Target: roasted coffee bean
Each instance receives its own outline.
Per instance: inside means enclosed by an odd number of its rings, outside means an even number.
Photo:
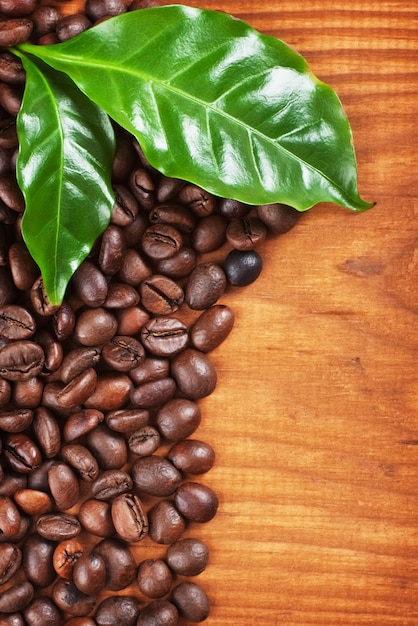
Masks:
[[[46,407],[41,406],[35,410],[33,424],[35,434],[40,447],[44,456],[49,459],[55,457],[58,453],[61,446],[61,432],[57,421],[53,413]]]
[[[52,320],[53,329],[56,336],[59,341],[63,341],[69,338],[73,332],[75,327],[76,319],[75,314],[71,306],[68,302],[64,301],[59,308],[53,315]]]
[[[115,372],[113,373],[106,373],[98,376],[96,387],[94,392],[84,403],[85,408],[95,408],[101,411],[109,411],[121,409],[128,403],[130,394],[133,387],[131,379],[124,373]]]
[[[167,377],[155,381],[151,381],[134,388],[130,395],[130,399],[133,405],[145,409],[151,409],[157,407],[166,402],[173,397],[176,391],[176,384],[173,378]]]
[[[57,403],[65,409],[75,409],[79,404],[83,404],[94,392],[97,384],[97,374],[95,368],[88,368],[70,381],[57,395]]]
[[[126,239],[122,229],[114,225],[109,225],[102,236],[98,260],[99,266],[104,274],[109,275],[113,275],[121,270],[127,248]]]
[[[98,626],[112,626],[116,624],[120,624],[124,626],[136,626],[138,616],[140,612],[140,603],[136,597],[128,595],[120,596],[114,595],[106,598],[100,603],[95,612],[95,621]]]
[[[86,445],[94,455],[100,467],[105,470],[115,469],[119,469],[127,463],[128,453],[127,445],[123,435],[111,430],[104,424],[99,424],[94,430],[87,434],[86,439]]]
[[[129,285],[136,287],[146,278],[152,274],[151,269],[137,250],[129,247],[124,255],[122,265],[117,275],[118,280]]]
[[[110,309],[125,309],[136,305],[139,303],[140,299],[138,291],[131,285],[121,282],[114,283],[109,283],[108,294],[103,306]]]
[[[151,210],[155,203],[155,194],[156,190],[155,185],[150,174],[147,170],[140,168],[132,171],[129,180],[129,188],[142,207],[147,210]]]
[[[251,209],[251,205],[245,204],[236,200],[230,199],[223,199],[222,197],[219,201],[217,206],[220,214],[229,220],[236,218],[243,218],[249,213]]]
[[[80,14],[67,15],[59,20],[56,26],[56,33],[60,42],[63,42],[76,36],[83,32],[93,25],[86,15],[79,13]]]
[[[146,311],[139,306],[131,306],[117,311],[116,315],[118,323],[117,334],[122,335],[128,335],[135,336],[140,332],[143,325],[149,320],[150,316]]]
[[[0,0],[0,12],[6,16],[11,17],[19,17],[28,15],[32,13],[35,9],[37,5],[37,0]]]
[[[171,600],[176,606],[179,612],[180,616],[189,621],[196,622],[204,621],[209,616],[210,608],[210,603],[206,593],[198,584],[191,582],[185,581],[178,584],[173,591],[171,595]]]
[[[15,584],[4,591],[2,593],[0,597],[0,612],[11,613],[20,611],[26,607],[32,599],[34,595],[34,589],[32,584],[28,581],[23,581]]]
[[[168,594],[171,588],[173,581],[172,573],[166,563],[161,559],[147,559],[139,563],[137,573],[137,584],[140,591],[146,596],[153,599],[162,597]]]
[[[40,596],[33,599],[30,603],[23,611],[23,613],[27,626],[61,626],[61,615],[53,600],[45,596]]]
[[[10,434],[5,440],[3,454],[11,469],[19,473],[28,473],[34,470],[41,464],[42,458],[41,452],[35,443],[26,435],[22,433],[15,434]]]
[[[23,474],[15,473],[13,471],[7,473],[0,482],[0,497],[12,497],[18,490],[27,486],[27,475]]]
[[[106,425],[112,430],[122,433],[129,434],[147,425],[149,420],[150,414],[148,410],[136,408],[130,409],[122,409],[110,412],[106,414],[105,419]]]
[[[155,423],[163,438],[169,441],[178,441],[191,435],[197,429],[201,422],[201,412],[200,408],[194,401],[184,398],[173,398],[163,405],[157,412]]]
[[[46,291],[44,285],[42,277],[38,277],[33,284],[30,291],[30,296],[32,305],[35,313],[41,316],[46,317],[52,316],[59,309],[59,305],[54,305],[50,302]]]
[[[176,356],[173,360],[171,368],[172,375],[176,382],[180,393],[194,400],[202,398],[211,394],[215,389],[217,382],[217,377],[216,370],[206,354],[194,349],[188,348]]]
[[[76,322],[74,332],[74,337],[77,342],[84,346],[97,346],[105,344],[113,338],[117,332],[118,326],[116,318],[108,311],[100,306],[94,309],[87,309],[81,312]]]
[[[143,250],[150,259],[155,260],[167,259],[175,255],[181,248],[183,244],[183,237],[181,231],[169,224],[161,223],[156,223],[146,229],[141,240]]]
[[[6,496],[0,496],[0,535],[7,540],[8,537],[13,537],[19,530],[21,522],[21,516],[16,506],[11,498]]]
[[[27,625],[21,613],[19,612],[17,613],[8,613],[10,614],[3,613],[1,616],[2,621],[1,624],[3,626],[27,626]]]
[[[20,510],[29,515],[34,516],[50,511],[53,507],[53,503],[49,495],[42,491],[28,488],[19,490],[14,495],[14,499]]]
[[[108,16],[114,16],[123,13],[127,10],[125,3],[121,0],[87,0],[85,6],[85,12],[88,17],[94,22]]]
[[[265,240],[267,235],[267,228],[261,220],[253,216],[241,218],[234,218],[229,224],[226,230],[226,238],[233,247],[238,250],[251,250]]]
[[[254,250],[247,251],[233,250],[227,255],[224,261],[223,266],[228,282],[235,286],[247,286],[256,280],[259,276],[262,270],[262,257]]]
[[[96,409],[83,409],[71,414],[64,424],[63,433],[64,441],[68,443],[72,442],[90,432],[99,424],[104,421],[104,413]]]
[[[108,286],[107,281],[104,275],[95,264],[90,261],[85,260],[74,273],[71,280],[71,284],[74,288],[78,296],[84,304],[90,307],[100,307],[105,301],[107,296]]]
[[[128,247],[137,247],[145,231],[149,225],[148,217],[145,213],[141,211],[135,218],[132,222],[125,226],[124,227],[124,232],[126,240]]]
[[[94,548],[93,552],[100,555],[105,561],[107,574],[106,579],[106,589],[112,591],[119,591],[129,586],[135,580],[136,572],[136,561],[129,547],[123,542],[117,539],[111,538],[106,538],[99,542]]]
[[[44,386],[43,382],[38,376],[21,381],[15,381],[13,388],[13,393],[12,402],[15,407],[35,409],[41,402]]]
[[[54,458],[43,461],[40,466],[27,475],[27,487],[33,489],[37,489],[49,493],[48,472],[51,466],[57,461]]]
[[[20,110],[22,101],[22,95],[20,87],[13,86],[6,83],[0,83],[0,104],[6,112],[16,117]]]
[[[299,220],[301,213],[288,205],[277,203],[262,205],[257,206],[256,211],[259,218],[266,226],[270,232],[276,235],[284,234],[293,228]]]
[[[124,182],[128,178],[130,173],[135,166],[135,151],[132,144],[131,136],[126,132],[121,131],[117,133],[116,140],[116,146],[115,153],[112,165],[112,180],[115,184],[115,187]],[[98,2],[102,3],[100,0],[96,0]]]
[[[138,457],[142,457],[152,455],[159,447],[161,443],[161,439],[160,434],[155,427],[148,425],[149,426],[144,426],[131,434],[128,440],[128,446],[130,451]]]
[[[0,119],[0,147],[4,149],[14,149],[18,144],[16,128],[16,120],[12,117],[8,118]],[[5,32],[6,31],[5,22],[0,22],[0,45],[4,45],[2,43],[6,37],[14,38],[13,37],[19,36],[17,28],[14,34]],[[12,211],[5,206],[6,211],[4,212],[13,220],[8,223],[15,223],[11,216]]]
[[[9,433],[18,433],[27,429],[32,422],[34,413],[31,409],[15,409],[13,410],[0,412],[0,430]]]
[[[45,355],[45,364],[42,373],[46,375],[50,375],[58,370],[63,360],[63,348],[61,342],[50,332],[46,330],[42,330],[37,333],[36,338],[37,343],[42,347]]]
[[[75,473],[67,463],[57,462],[52,465],[48,471],[48,481],[50,490],[58,510],[63,511],[71,508],[77,503],[79,496],[79,484]]]
[[[38,37],[54,32],[59,18],[59,14],[58,10],[55,6],[45,5],[40,5],[30,15],[34,25],[33,33]]]
[[[182,477],[179,471],[165,458],[156,455],[152,455],[147,457],[137,459],[133,464],[131,468],[131,473],[135,487],[140,494],[162,497],[167,496],[174,493],[181,483]]]
[[[156,268],[159,273],[175,279],[185,278],[190,275],[194,268],[196,267],[197,259],[195,251],[191,248],[184,245],[174,256],[160,261],[156,264]]]
[[[64,383],[58,381],[54,382],[48,382],[44,387],[41,404],[45,407],[53,411],[58,416],[66,417],[71,414],[74,410],[74,408],[69,409],[65,409],[58,401],[58,395],[62,390],[65,386]]]
[[[138,340],[133,337],[117,335],[108,343],[103,346],[101,354],[104,362],[113,369],[117,371],[127,372],[136,367],[145,359],[145,351],[143,346]]]
[[[42,537],[49,540],[59,542],[71,539],[79,535],[81,531],[81,527],[80,523],[76,517],[72,515],[63,513],[44,513],[37,518],[36,523],[36,532]]]
[[[195,576],[203,572],[207,565],[209,558],[209,550],[207,545],[201,540],[193,538],[183,538],[170,545],[166,553],[166,560],[168,565],[176,574],[184,576]]]
[[[30,339],[34,334],[36,330],[36,322],[31,312],[21,306],[9,304],[0,307],[0,336],[13,340]]]
[[[102,557],[97,554],[93,553],[88,554],[84,553],[74,564],[73,573],[73,581],[76,587],[85,594],[96,594],[104,589],[106,581],[106,567],[105,562]]]
[[[40,374],[44,366],[45,360],[44,350],[37,343],[27,340],[19,340],[6,345],[0,350],[0,375],[7,380],[15,381],[20,380],[26,380]]]
[[[13,543],[20,544],[21,540],[25,537],[29,530],[31,525],[31,517],[22,511],[21,510],[20,519],[20,524],[18,529],[16,533],[10,536],[0,533],[0,543],[9,542],[9,541]]]
[[[148,311],[153,314],[162,316],[171,314],[177,311],[183,302],[184,298],[184,290],[173,280],[160,274],[154,274],[140,283],[139,290],[142,306]]]
[[[94,535],[101,537],[109,537],[115,533],[111,513],[110,502],[102,501],[92,498],[90,498],[82,503],[78,514],[78,518],[84,529]]]
[[[61,450],[61,456],[63,460],[75,470],[84,482],[92,482],[96,480],[99,474],[99,466],[94,456],[84,445],[78,444],[65,444]]]
[[[161,357],[171,357],[180,352],[185,348],[189,340],[188,330],[186,325],[180,320],[174,317],[158,316],[159,317],[153,318],[142,327],[140,337],[143,344],[147,351],[156,356]]]
[[[185,204],[189,208],[199,217],[204,217],[213,213],[216,207],[216,197],[197,186],[192,184],[186,184],[181,189],[178,196],[181,203]]]
[[[179,511],[186,519],[194,522],[203,523],[210,521],[216,514],[219,502],[217,496],[213,490],[206,485],[195,482],[185,482],[178,487],[174,497],[174,502],[176,507]]]
[[[202,218],[194,230],[191,239],[191,243],[194,250],[199,254],[203,254],[215,251],[225,243],[228,224],[227,220],[222,216],[218,214],[212,214],[203,218]]]
[[[91,492],[94,497],[99,500],[105,500],[110,501],[122,494],[130,492],[133,486],[133,482],[132,479],[128,473],[123,470],[106,470],[94,481]]]
[[[217,304],[204,311],[194,323],[190,331],[191,342],[196,349],[206,353],[214,349],[222,343],[227,337],[233,328],[235,317],[233,312],[227,305]]]
[[[96,603],[96,596],[82,593],[74,584],[73,581],[62,578],[58,578],[52,589],[52,598],[58,608],[67,613],[74,616],[82,616],[87,615],[93,610]]]
[[[185,181],[177,178],[173,178],[162,175],[159,180],[158,184],[157,193],[157,202],[165,202],[169,200],[175,196],[185,184]],[[135,10],[131,2],[130,10]]]
[[[5,47],[10,47],[15,46],[28,40],[29,39],[33,29],[33,23],[30,19],[24,18],[13,18],[15,19],[10,19],[0,22],[0,46]]]
[[[15,573],[20,567],[22,559],[22,554],[20,548],[16,545],[12,543],[4,543],[0,545],[0,586],[7,582]]]
[[[83,347],[79,348],[76,348],[68,352],[63,359],[61,366],[60,373],[61,378],[64,383],[69,383],[74,378],[89,368],[94,368],[99,364],[101,356],[99,350],[95,347]]]
[[[0,305],[8,304],[12,302],[15,296],[16,290],[11,278],[10,273],[4,268],[0,267]]]
[[[174,604],[164,599],[156,599],[147,605],[142,609],[138,618],[136,626],[177,626],[178,622],[178,611]]]
[[[12,54],[4,50],[0,55],[0,79],[8,83],[15,84],[20,84],[24,83],[26,74],[23,68],[22,61]]]
[[[4,408],[8,405],[12,395],[12,388],[9,382],[2,378],[0,378],[0,408]]]
[[[78,559],[84,554],[84,550],[83,546],[76,537],[68,539],[59,542],[55,549],[53,555],[53,568],[60,577],[71,580],[73,577],[73,572],[74,566]]]
[[[215,454],[214,450],[208,443],[195,439],[184,439],[183,441],[179,441],[173,445],[167,453],[167,457],[177,469],[187,474],[191,474],[195,475],[202,474],[208,471],[213,467],[215,459]]]
[[[206,309],[216,303],[226,289],[227,281],[225,273],[221,266],[213,262],[205,262],[197,265],[190,275],[185,290],[185,301],[191,309],[198,310]]]
[[[129,372],[129,375],[133,382],[138,385],[167,377],[170,370],[170,362],[167,358],[147,357],[140,365]]]
[[[172,226],[182,233],[189,234],[193,231],[196,225],[196,217],[187,209],[183,205],[175,204],[161,204],[152,209],[149,214],[149,220],[151,224],[168,224]]]
[[[53,567],[53,555],[56,545],[56,543],[43,538],[34,532],[26,538],[22,547],[22,564],[25,575],[32,583],[38,587],[48,587],[57,576]]]
[[[114,184],[115,203],[112,210],[111,223],[120,227],[125,227],[133,223],[138,215],[138,202],[131,192],[127,188],[122,185]]]
[[[148,520],[139,497],[131,493],[125,493],[116,497],[111,504],[111,513],[114,526],[119,537],[123,540],[129,543],[137,542],[145,538],[148,532]]]

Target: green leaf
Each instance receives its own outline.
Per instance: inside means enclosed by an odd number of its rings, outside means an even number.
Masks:
[[[122,126],[135,135],[151,164],[166,175],[185,179],[221,196],[231,197],[250,204],[284,202],[302,211],[321,201],[331,201],[356,210],[364,210],[372,205],[360,199],[357,188],[357,170],[350,126],[339,99],[331,88],[315,78],[304,59],[279,40],[259,33],[247,24],[224,13],[174,5],[129,12],[106,21],[61,44],[46,46],[21,45],[21,49],[29,51],[57,69],[66,72],[82,91]]]
[[[18,183],[24,195],[26,205],[22,223],[22,234],[31,255],[40,268],[45,288],[52,304],[61,304],[70,277],[90,251],[94,242],[106,227],[109,222],[114,200],[110,182],[110,175],[114,151],[114,133],[108,116],[80,92],[68,77],[46,65],[42,61],[20,54],[27,75],[25,91],[17,122],[20,149],[16,166]]]

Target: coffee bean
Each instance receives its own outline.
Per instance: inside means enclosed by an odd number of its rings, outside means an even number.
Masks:
[[[70,337],[74,330],[76,319],[75,314],[70,304],[64,300],[58,310],[53,314],[52,321],[53,330],[56,336],[59,341],[64,341]]]
[[[37,332],[36,339],[37,343],[41,346],[45,355],[45,362],[42,374],[49,375],[57,371],[61,365],[63,358],[63,349],[62,345],[51,332],[45,330]]]
[[[147,457],[137,459],[133,464],[131,470],[134,485],[140,494],[163,497],[172,494],[179,486],[182,478],[180,472],[165,458],[156,455],[152,455]]]
[[[94,548],[93,552],[100,555],[105,562],[107,575],[106,580],[106,589],[112,591],[119,591],[129,586],[135,580],[137,565],[134,557],[128,546],[123,542],[117,539],[111,538],[106,538],[99,542]]]
[[[4,440],[4,449],[3,454],[10,467],[16,472],[25,474],[30,472],[37,468],[41,463],[42,459],[41,453],[36,444],[26,435],[22,433],[11,434]]]
[[[210,609],[210,605],[208,597],[204,590],[198,585],[192,582],[185,581],[178,584],[173,591],[171,595],[171,600],[176,606],[179,612],[180,616],[187,620],[194,622],[204,621],[209,615]]]
[[[111,516],[111,511],[110,502],[102,501],[92,498],[84,501],[79,509],[78,518],[84,529],[94,535],[101,537],[109,537],[115,533],[113,522]]]
[[[265,240],[267,235],[267,228],[261,220],[253,216],[241,218],[236,218],[231,221],[226,229],[226,238],[233,247],[238,250],[251,250]]]
[[[59,18],[59,14],[58,10],[55,6],[45,5],[39,5],[30,15],[34,25],[33,33],[38,37],[54,32]]]
[[[40,405],[43,393],[44,385],[43,381],[38,377],[34,377],[26,380],[15,381],[13,388],[12,402],[14,406],[21,408],[27,408],[34,409]]]
[[[138,457],[142,457],[152,455],[159,447],[161,443],[161,438],[159,432],[155,427],[148,425],[149,426],[144,426],[131,434],[128,440],[128,446],[130,451]]]
[[[36,532],[42,537],[51,541],[61,542],[62,541],[72,539],[81,533],[81,527],[80,523],[76,517],[72,515],[63,513],[45,513],[40,515],[36,521]]]
[[[137,626],[176,626],[178,623],[178,611],[174,604],[164,599],[156,599],[144,607],[141,611],[137,621]]]
[[[96,603],[96,596],[82,593],[74,584],[73,581],[62,578],[58,578],[52,589],[52,598],[59,609],[73,616],[82,616],[87,615],[93,610]]]
[[[20,548],[16,545],[12,543],[4,543],[0,545],[0,585],[2,585],[10,579],[20,567],[22,559],[22,554]]]
[[[166,553],[166,560],[168,565],[176,574],[184,576],[195,576],[203,572],[207,565],[209,558],[209,550],[206,544],[201,540],[193,538],[184,538],[178,540],[169,547]]]
[[[14,499],[20,510],[32,516],[35,516],[50,511],[53,507],[53,503],[49,495],[42,491],[28,488],[19,490],[14,495]]]
[[[29,39],[33,29],[33,23],[30,19],[24,18],[13,18],[15,19],[10,19],[0,22],[0,46],[5,47],[10,47],[15,46],[28,40]]]
[[[208,471],[213,467],[215,459],[215,453],[212,447],[208,444],[202,441],[194,439],[184,439],[183,441],[179,441],[172,446],[167,453],[167,457],[173,464],[176,468],[185,473],[196,475],[204,473]]]
[[[48,471],[48,482],[51,493],[57,507],[61,512],[71,508],[77,503],[79,496],[79,486],[77,478],[74,472],[68,464],[60,462],[57,462],[52,465]]]
[[[247,286],[256,280],[259,276],[262,270],[262,261],[261,257],[256,251],[252,250],[248,251],[232,250],[227,256],[223,264],[223,268],[229,283],[235,286]]]
[[[92,618],[87,617],[83,616],[84,617],[77,617],[69,618],[71,619],[65,621],[64,626],[97,626],[95,620]]]
[[[28,536],[25,540],[22,547],[22,564],[25,575],[36,587],[47,587],[52,583],[56,576],[53,566],[53,555],[56,545],[56,543],[43,538],[39,535],[35,533]]]
[[[270,232],[277,235],[284,234],[293,228],[299,220],[301,213],[292,207],[284,204],[276,203],[271,204],[257,206],[256,211],[259,218],[266,226]]]
[[[71,279],[71,284],[74,288],[78,296],[84,304],[90,307],[100,307],[106,300],[108,289],[107,281],[104,275],[91,261],[85,260],[74,273]]]
[[[24,291],[30,289],[39,275],[39,270],[23,243],[19,242],[12,242],[9,248],[8,255],[10,269],[14,285],[20,290]]]
[[[72,38],[78,35],[88,29],[92,24],[85,14],[81,14],[68,15],[64,17],[59,20],[56,26],[56,31],[59,41],[62,42]]]
[[[153,224],[167,224],[174,227],[179,231],[186,234],[192,233],[196,226],[196,218],[185,206],[178,204],[161,204],[152,209],[149,214],[149,221]]]
[[[10,433],[18,433],[27,429],[33,421],[33,411],[30,409],[17,409],[13,410],[0,412],[0,430]]]
[[[8,497],[12,497],[18,490],[27,486],[27,477],[25,474],[21,474],[15,473],[12,471],[6,474],[0,482],[0,497],[4,496]]]
[[[136,305],[139,303],[140,299],[138,292],[134,286],[121,282],[113,282],[108,287],[108,294],[103,306],[109,309],[125,309]]]
[[[34,594],[34,589],[32,584],[28,581],[25,581],[16,583],[3,592],[0,597],[0,612],[11,613],[20,611],[26,607],[32,599]]]
[[[95,480],[92,486],[92,495],[99,500],[106,500],[110,501],[119,495],[127,493],[131,491],[133,486],[133,481],[129,474],[125,471],[113,469],[102,472],[100,476]]]
[[[218,201],[218,209],[220,214],[229,220],[236,218],[242,218],[246,216],[251,210],[251,206],[238,201],[236,200],[223,198]]]
[[[202,398],[211,394],[215,389],[217,382],[217,377],[216,370],[206,354],[194,349],[188,348],[176,356],[173,360],[171,368],[172,375],[176,382],[179,391],[187,397],[194,400]]]
[[[191,342],[196,349],[206,353],[218,347],[227,337],[233,328],[235,317],[233,312],[227,305],[217,304],[204,311],[194,323],[190,331]]]
[[[137,573],[137,584],[140,591],[146,596],[153,599],[162,597],[168,594],[171,588],[173,581],[172,573],[166,563],[161,559],[147,559],[139,563]]]
[[[146,169],[139,168],[132,171],[129,180],[129,188],[141,206],[146,210],[152,209],[155,203],[155,192],[156,190],[155,185],[150,174]]]
[[[197,429],[201,422],[201,412],[200,408],[194,401],[183,398],[173,398],[166,403],[157,411],[155,423],[163,438],[169,441],[178,441],[191,435]]]
[[[144,409],[135,408],[131,409],[120,409],[107,413],[105,419],[106,425],[112,430],[122,433],[128,434],[132,433],[148,424],[150,413]]]
[[[117,279],[121,282],[136,287],[152,273],[151,269],[140,253],[136,249],[128,248],[125,252],[122,265],[117,274]]]
[[[39,315],[43,317],[47,317],[51,316],[58,311],[60,305],[53,305],[49,300],[43,281],[43,277],[38,277],[33,284],[30,291],[30,297],[33,309]]]
[[[138,202],[131,192],[127,188],[122,185],[114,184],[115,203],[112,210],[111,223],[120,227],[125,227],[133,223],[138,215]],[[144,226],[142,233],[145,230]]]
[[[145,409],[152,409],[166,402],[173,397],[176,391],[176,384],[173,378],[167,377],[154,381],[150,381],[132,389],[130,396],[130,399],[133,405]]]
[[[150,259],[155,260],[167,259],[175,255],[181,248],[183,244],[183,237],[181,231],[169,224],[163,223],[156,223],[145,230],[141,241],[144,252]]]
[[[4,50],[0,55],[0,79],[8,83],[15,84],[20,84],[24,83],[25,79],[25,72],[21,60],[12,54]],[[33,14],[32,17],[33,20]]]
[[[108,343],[103,346],[101,354],[105,363],[116,371],[126,372],[138,366],[145,359],[145,351],[142,344],[137,340],[134,337],[117,335]]]
[[[203,218],[202,218],[194,230],[192,235],[191,242],[193,248],[198,254],[203,254],[215,251],[225,243],[226,239],[227,228],[229,228],[227,220],[222,216],[218,214],[212,214]]]
[[[174,317],[158,316],[143,325],[140,337],[145,349],[152,354],[159,357],[171,357],[183,350],[187,345],[189,338],[187,326],[180,320]]]
[[[124,309],[118,310],[116,314],[118,325],[117,334],[122,335],[128,335],[135,336],[140,332],[143,325],[149,320],[150,316],[145,310],[138,306],[131,306]]]
[[[104,420],[104,413],[96,409],[92,408],[90,409],[83,409],[71,414],[66,421],[63,428],[63,437],[65,442],[69,443],[85,435],[90,432]]]
[[[185,482],[178,487],[174,496],[174,502],[176,507],[179,511],[186,519],[194,522],[203,523],[210,521],[216,514],[219,502],[217,496],[211,488],[206,485],[195,482]]]
[[[215,304],[222,295],[226,289],[227,281],[225,273],[221,266],[212,262],[199,263],[191,274],[188,280],[185,292],[185,301],[191,309],[198,310],[206,309]]]
[[[106,373],[98,376],[95,390],[84,403],[84,407],[95,409],[101,411],[110,411],[119,409],[123,407],[128,403],[130,394],[133,387],[131,379],[124,373],[115,372],[113,373]]]
[[[131,493],[125,493],[118,496],[112,501],[111,508],[112,519],[116,532],[121,539],[129,543],[137,542],[144,539],[148,532],[148,520],[142,504],[139,498],[135,495]]]
[[[27,625],[21,613],[19,612],[17,613],[13,613],[5,614],[7,613],[2,614],[2,626],[27,626]]]
[[[23,613],[27,626],[61,626],[61,616],[56,604],[49,598],[44,596],[40,596],[35,598],[24,608]]]
[[[73,570],[73,581],[76,587],[82,592],[88,595],[98,593],[104,589],[106,581],[106,564],[102,557],[97,554],[93,553],[88,554],[84,553],[75,562]]]
[[[94,309],[88,309],[81,312],[76,322],[74,332],[74,337],[77,342],[84,346],[96,346],[105,344],[113,338],[117,332],[118,326],[116,318],[108,311],[100,306]]]
[[[148,513],[149,529],[149,535],[154,542],[160,544],[169,544],[175,541],[181,537],[186,527],[185,518],[179,512],[171,501],[167,500],[162,500],[154,505]]]
[[[64,383],[69,383],[74,378],[89,368],[94,368],[99,364],[101,356],[100,351],[95,347],[82,347],[73,349],[67,353],[63,359],[60,372],[61,378]]]
[[[97,374],[95,368],[89,368],[79,374],[63,387],[57,395],[57,403],[65,409],[71,409],[76,408],[79,404],[83,404],[95,391],[97,382]]]
[[[6,16],[11,17],[19,17],[28,15],[32,13],[35,9],[37,4],[37,0],[0,0],[0,12]]]
[[[13,537],[19,530],[21,521],[21,516],[16,506],[9,496],[0,496],[0,535],[6,539],[9,537]]]
[[[162,316],[172,314],[178,310],[184,299],[184,293],[182,288],[173,280],[160,274],[156,274],[146,279],[140,284],[139,289],[142,306],[148,311],[153,314]]]
[[[9,382],[2,378],[0,378],[0,408],[4,408],[8,405],[12,395],[12,388]]]
[[[6,345],[0,350],[0,376],[11,381],[26,380],[34,377],[41,373],[45,362],[45,355],[43,350],[37,343],[27,340],[19,340]]]
[[[99,474],[99,466],[93,454],[82,444],[65,444],[61,449],[61,457],[67,464],[73,468],[84,482],[91,482],[96,480]]]
[[[128,452],[126,443],[123,435],[110,430],[105,424],[99,424],[94,430],[87,434],[86,441],[87,446],[94,455],[100,467],[105,470],[114,469],[120,469],[127,462]]]
[[[16,305],[8,305],[0,306],[0,335],[8,339],[16,340],[23,339],[30,339],[34,334],[36,330],[36,322],[32,314],[26,308]]]
[[[139,613],[140,613],[140,603],[136,597],[127,595],[121,596],[113,595],[115,596],[110,596],[101,601],[95,613],[95,621],[98,626],[110,626],[116,624],[120,624],[124,626],[136,626]]]
[[[61,446],[61,432],[57,421],[51,410],[41,406],[35,410],[35,414],[33,424],[36,437],[43,454],[47,458],[54,458],[58,453]]]
[[[197,186],[192,184],[185,184],[181,189],[178,196],[180,201],[193,211],[198,217],[204,217],[213,213],[216,206],[216,197]]]
[[[196,267],[197,259],[195,251],[191,248],[184,245],[175,255],[167,259],[163,259],[157,262],[156,267],[158,273],[163,274],[171,278],[178,279],[184,278],[190,275],[194,268]]]
[[[73,572],[74,566],[78,559],[84,554],[84,550],[83,546],[75,536],[74,538],[67,539],[59,542],[54,551],[53,556],[53,568],[60,577],[70,580],[73,578]]]
[[[113,275],[120,271],[122,267],[127,248],[126,239],[123,230],[117,226],[110,224],[104,232],[102,236],[98,262],[102,272],[107,275]],[[106,291],[108,294],[108,285],[106,285]]]

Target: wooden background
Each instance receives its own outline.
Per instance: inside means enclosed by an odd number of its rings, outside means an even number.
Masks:
[[[222,300],[235,310],[237,324],[227,341],[212,354],[220,378],[216,391],[201,403],[204,419],[197,435],[215,446],[217,465],[201,479],[219,494],[220,506],[216,519],[189,532],[207,541],[211,549],[211,564],[199,578],[214,605],[207,626],[311,626],[416,626],[418,620],[418,252],[417,120],[418,116],[418,10],[414,1],[316,0],[201,0],[187,4],[223,10],[290,44],[306,57],[316,75],[337,90],[352,125],[359,170],[360,195],[378,203],[371,211],[359,215],[336,206],[320,205],[304,214],[296,228],[283,237],[269,240],[261,249],[265,269],[256,284],[229,292]]]

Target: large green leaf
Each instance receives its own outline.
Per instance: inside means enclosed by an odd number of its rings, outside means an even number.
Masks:
[[[70,277],[90,251],[94,242],[108,224],[114,200],[110,182],[110,174],[114,151],[114,134],[108,116],[80,92],[68,77],[46,65],[41,61],[21,54],[27,77],[23,101],[17,122],[20,147],[17,164],[17,176],[19,185],[24,195],[26,206],[22,222],[22,233],[29,251],[40,268],[47,294],[53,304],[61,303]]]
[[[83,92],[120,124],[136,136],[151,164],[168,176],[183,178],[200,185],[218,195],[235,198],[250,204],[285,202],[302,211],[321,201],[332,201],[355,210],[362,210],[371,206],[360,198],[357,189],[357,170],[350,126],[339,100],[333,90],[313,76],[304,59],[279,40],[259,33],[247,24],[224,13],[176,5],[129,12],[106,21],[64,43],[48,46],[21,45],[21,49],[29,51],[57,69],[66,72]]]

